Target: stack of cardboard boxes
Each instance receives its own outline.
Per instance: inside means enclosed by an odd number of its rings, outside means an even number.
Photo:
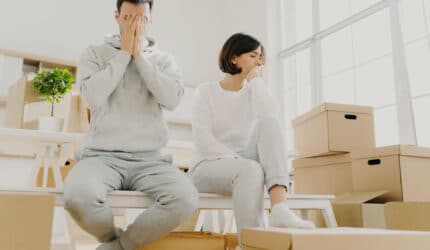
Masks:
[[[298,157],[293,161],[295,194],[335,194],[337,199],[333,201],[333,207],[339,226],[366,227],[417,230],[430,230],[430,183],[428,179],[430,175],[430,148],[424,148],[415,146],[403,145],[376,148],[374,130],[373,111],[372,107],[326,103],[297,118],[293,122],[294,136],[294,146]],[[319,215],[311,215],[319,227],[324,225]]]
[[[294,192],[298,194],[335,194],[336,198],[333,202],[333,208],[340,228],[321,228],[314,230],[286,229],[272,228],[267,229],[255,228],[247,228],[242,231],[242,243],[245,250],[269,249],[274,250],[288,249],[295,250],[309,250],[313,249],[326,250],[400,250],[409,249],[420,250],[429,249],[430,239],[430,232],[407,231],[403,230],[430,230],[430,192],[428,192],[430,185],[427,179],[430,175],[430,149],[413,146],[394,146],[375,149],[373,111],[371,107],[331,104],[323,104],[293,121],[295,149],[299,156],[293,163],[294,173]],[[321,227],[323,221],[321,215],[313,214],[311,218]],[[369,227],[396,229],[402,230],[370,229]]]

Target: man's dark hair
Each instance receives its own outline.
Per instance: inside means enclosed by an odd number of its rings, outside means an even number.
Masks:
[[[224,44],[219,56],[219,66],[222,72],[227,73],[233,75],[241,73],[242,69],[236,67],[232,62],[232,58],[235,56],[239,56],[243,54],[251,52],[255,50],[261,45],[262,50],[262,54],[263,62],[265,57],[264,48],[258,40],[251,36],[243,33],[236,33],[229,38]]]
[[[120,11],[120,9],[123,3],[125,2],[129,2],[134,4],[138,4],[149,3],[150,7],[150,10],[152,10],[153,2],[153,0],[117,0],[117,9],[119,13]]]

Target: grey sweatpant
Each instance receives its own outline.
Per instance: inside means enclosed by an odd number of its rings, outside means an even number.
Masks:
[[[248,149],[243,152],[238,152],[242,158],[227,158],[212,160],[206,160],[199,163],[192,169],[191,173],[192,179],[199,192],[206,193],[232,194],[233,200],[235,218],[238,232],[245,227],[259,227],[263,226],[263,206],[264,184],[269,189],[275,185],[281,185],[287,187],[289,182],[284,138],[279,124],[276,119],[270,118],[266,118],[257,120],[253,137],[249,139]]]
[[[161,238],[173,229],[185,221],[196,210],[198,202],[198,192],[192,183],[185,175],[172,165],[171,157],[165,157],[155,153],[142,153],[108,152],[88,150],[84,150],[82,158],[69,174],[65,182],[64,191],[65,208],[82,228],[102,242],[111,240],[118,236],[115,231],[112,211],[106,203],[108,193],[115,190],[132,190],[144,192],[154,197],[156,203],[138,216],[133,224],[129,225],[126,231],[120,235],[120,241],[125,250],[133,250],[137,247],[144,246]]]

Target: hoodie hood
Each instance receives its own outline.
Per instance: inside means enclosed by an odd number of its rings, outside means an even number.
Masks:
[[[106,35],[104,40],[106,44],[107,44],[117,49],[119,49],[121,48],[120,44],[120,35],[114,34],[109,34],[107,35]],[[141,47],[144,52],[151,52],[155,50],[156,50],[157,46],[155,40],[147,37],[146,40],[142,41],[142,47]]]

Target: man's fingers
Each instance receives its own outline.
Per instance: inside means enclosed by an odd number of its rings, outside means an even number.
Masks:
[[[133,14],[129,14],[127,20],[126,24],[130,26],[134,21],[136,16],[135,13],[131,13]]]

